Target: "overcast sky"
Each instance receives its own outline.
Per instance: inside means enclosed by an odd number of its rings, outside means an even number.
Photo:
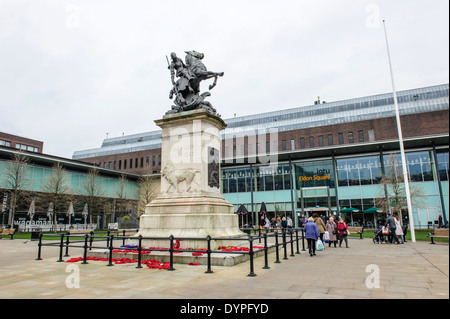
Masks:
[[[443,0],[367,0],[193,0],[189,1],[101,0],[0,0],[0,131],[44,141],[44,153],[71,158],[74,151],[99,147],[106,136],[115,137],[157,130],[154,120],[162,117],[172,104],[168,97],[171,85],[165,56],[175,51],[184,60],[184,50],[196,50],[205,54],[204,63],[209,71],[225,72],[208,99],[224,118],[310,105],[320,96],[322,100],[330,102],[392,91],[382,20],[386,20],[396,85],[399,90],[449,83],[449,0]],[[213,80],[202,83],[202,91],[206,91]]]

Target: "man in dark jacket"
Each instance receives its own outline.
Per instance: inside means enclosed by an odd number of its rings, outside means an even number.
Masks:
[[[393,214],[389,214],[387,219],[386,222],[385,227],[389,227],[390,234],[389,237],[390,237],[389,240],[391,243],[394,243],[394,241],[398,244],[400,244],[396,234],[396,227],[395,218],[391,215]]]

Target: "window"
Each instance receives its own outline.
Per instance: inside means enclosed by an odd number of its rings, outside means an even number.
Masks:
[[[160,167],[161,163],[161,154],[159,154],[158,157],[158,164]]]
[[[156,164],[156,156],[152,156],[152,166],[155,166]]]
[[[270,154],[270,142],[266,142],[266,154]]]
[[[314,148],[314,137],[310,137],[309,140],[310,148]]]
[[[295,150],[295,140],[293,139],[292,138],[290,142],[291,144],[291,150]]]
[[[344,143],[343,133],[339,133],[338,136],[339,141],[339,145],[343,145]]]
[[[133,167],[133,161],[134,160],[130,159],[130,169],[134,168]]]
[[[134,164],[135,168],[138,168],[138,158],[135,158],[135,166]]]
[[[282,151],[286,151],[287,149],[287,147],[286,140],[282,140]]]
[[[304,138],[300,138],[300,147],[301,149],[305,149],[305,139]]]
[[[141,157],[140,162],[140,167],[143,168],[144,164],[144,159],[145,158]]]
[[[359,142],[364,142],[364,133],[361,129],[360,131],[358,131]]]
[[[323,147],[324,145],[323,140],[323,136],[321,136],[323,135],[319,136],[319,147]]]
[[[233,157],[235,158],[237,155],[237,150],[236,146],[233,146]]]
[[[0,145],[2,146],[11,147],[11,142],[3,140],[0,140]]]
[[[331,146],[333,145],[333,135],[331,134],[329,135],[328,136],[328,145]]]
[[[353,132],[348,132],[348,137],[350,145],[351,144],[355,143],[354,142]]]
[[[124,169],[127,169],[127,161],[125,158],[124,162],[123,166],[124,164]]]
[[[122,162],[123,161],[119,160],[119,170],[123,169],[122,168]]]

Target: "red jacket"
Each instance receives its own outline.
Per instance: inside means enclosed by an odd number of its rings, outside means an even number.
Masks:
[[[348,230],[348,227],[346,223],[345,222],[343,223],[339,222],[337,227],[339,231],[339,235],[341,236],[343,235],[343,231],[346,230]]]

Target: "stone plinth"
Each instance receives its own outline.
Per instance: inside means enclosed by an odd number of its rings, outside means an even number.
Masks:
[[[176,237],[200,237],[227,238],[245,236],[238,228],[238,217],[234,214],[233,207],[223,196],[220,191],[220,160],[221,140],[220,133],[226,126],[222,119],[203,110],[196,110],[168,115],[154,122],[162,128],[162,149],[161,192],[154,201],[147,205],[145,212],[140,219],[139,235],[146,237],[168,237],[172,235]],[[181,248],[206,248],[206,241],[181,241]],[[222,241],[212,241],[212,249],[222,246],[238,246],[242,242]],[[144,245],[156,247],[168,247],[168,241],[152,240],[145,240]]]

